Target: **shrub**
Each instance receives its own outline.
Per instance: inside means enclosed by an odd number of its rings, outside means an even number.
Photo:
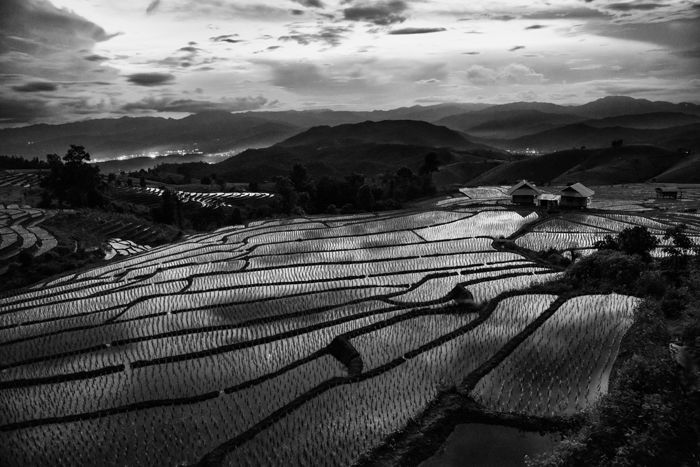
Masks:
[[[604,250],[590,256],[583,258],[574,264],[567,270],[566,279],[570,283],[579,285],[583,287],[599,287],[599,293],[612,290],[621,292],[632,288],[646,268],[646,265],[639,256],[631,256],[615,251]]]

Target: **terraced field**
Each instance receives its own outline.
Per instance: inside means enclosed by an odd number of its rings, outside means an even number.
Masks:
[[[58,244],[54,236],[40,225],[53,214],[44,210],[14,205],[6,205],[0,204],[0,273],[6,266],[7,262],[24,250],[28,251],[34,256],[38,256],[52,249]]]
[[[235,201],[265,199],[274,197],[269,193],[247,192],[192,192],[177,190],[175,193],[179,200],[184,203],[191,202],[197,203],[204,207],[214,207],[222,205],[229,205]],[[112,189],[115,195],[120,199],[129,202],[154,207],[160,203],[160,198],[164,190],[158,187],[136,188],[130,188],[122,187]]]
[[[607,378],[636,301],[615,295],[565,298],[517,292],[529,285],[556,277],[558,272],[514,253],[494,250],[492,240],[537,222],[539,217],[501,210],[472,211],[460,209],[309,218],[263,222],[198,235],[102,266],[48,281],[0,299],[0,457],[9,465],[276,465],[349,465],[362,460],[426,408],[443,388],[464,384],[487,408],[543,415],[545,405],[565,414],[589,407],[607,388]],[[453,290],[461,283],[485,306],[479,314],[456,302]],[[571,335],[577,358],[555,350]],[[515,370],[530,361],[539,362],[526,374]]]

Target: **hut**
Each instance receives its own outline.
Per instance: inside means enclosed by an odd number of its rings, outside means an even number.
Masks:
[[[548,209],[549,208],[554,208],[559,206],[561,200],[561,196],[549,193],[542,193],[538,198],[538,203],[540,207]]]
[[[575,208],[586,208],[591,204],[592,196],[596,193],[587,187],[580,183],[574,183],[561,190],[561,197],[560,204],[562,207]]]
[[[536,206],[538,197],[543,193],[534,184],[526,180],[522,180],[509,189],[507,193],[511,197],[513,204]]]
[[[656,194],[656,199],[670,199],[674,200],[681,199],[683,195],[682,191],[677,187],[667,186],[664,186],[655,188]]]

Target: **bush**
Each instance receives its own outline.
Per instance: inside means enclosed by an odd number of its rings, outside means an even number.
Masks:
[[[566,273],[566,281],[584,287],[593,287],[597,289],[597,293],[603,293],[609,291],[616,291],[621,292],[632,289],[647,266],[641,258],[635,255],[631,256],[617,251],[603,250],[586,257],[573,264]]]
[[[676,319],[680,318],[685,310],[688,296],[677,289],[672,289],[664,295],[660,303],[660,309],[665,317],[668,319]]]
[[[652,270],[654,271],[643,271],[639,278],[636,285],[636,295],[641,296],[650,296],[659,299],[666,293],[667,285],[661,273],[658,271]]]

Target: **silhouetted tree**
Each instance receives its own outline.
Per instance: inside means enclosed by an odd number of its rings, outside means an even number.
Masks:
[[[90,155],[83,146],[71,145],[62,160],[57,154],[47,154],[47,159],[50,169],[50,173],[45,181],[46,188],[55,199],[61,204],[65,202],[75,207],[88,206],[92,207],[102,204],[103,198],[100,191],[101,185],[98,167],[87,163],[90,159]]]

